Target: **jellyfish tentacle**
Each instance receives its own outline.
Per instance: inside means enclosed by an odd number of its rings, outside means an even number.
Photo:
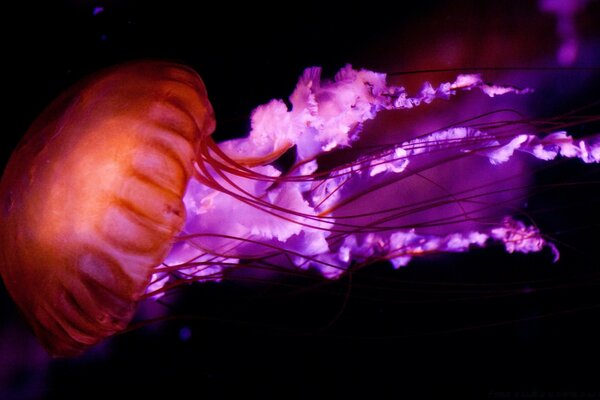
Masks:
[[[184,231],[190,233],[172,248],[170,261],[184,260],[186,242],[202,249],[202,260],[210,265],[210,254],[230,259],[281,260],[281,264],[304,269],[311,267],[330,278],[339,277],[355,263],[363,265],[377,259],[387,259],[396,267],[404,266],[415,256],[444,252],[463,252],[472,247],[482,247],[493,241],[501,243],[508,252],[535,252],[549,247],[557,260],[558,252],[535,227],[509,217],[515,203],[522,199],[527,186],[518,180],[525,173],[517,167],[512,174],[472,186],[449,189],[429,173],[432,169],[451,168],[466,159],[489,171],[513,158],[515,152],[530,153],[539,159],[550,160],[559,155],[579,158],[586,162],[597,162],[599,146],[594,138],[577,141],[559,131],[542,138],[530,133],[536,124],[516,110],[505,108],[471,118],[393,145],[377,145],[352,161],[326,169],[320,169],[320,156],[338,149],[350,147],[362,134],[363,123],[385,110],[409,109],[454,96],[457,92],[478,90],[488,97],[529,94],[533,89],[485,83],[479,74],[464,74],[435,86],[426,82],[417,94],[411,96],[403,87],[387,85],[385,75],[345,66],[332,81],[321,80],[319,67],[306,69],[290,98],[291,109],[282,100],[273,100],[253,111],[249,136],[217,144],[203,141],[196,170],[184,199],[189,213]],[[375,195],[394,186],[403,191],[401,184],[416,181],[425,183],[432,191],[428,198],[415,193],[420,200],[407,201],[392,207],[381,205]],[[296,145],[296,163],[285,175],[270,164],[282,143]],[[185,274],[178,275],[175,264],[169,263],[172,276],[183,281],[202,281],[203,275],[180,265]],[[172,286],[164,272],[159,272],[152,293],[159,293],[161,285]],[[508,112],[512,118],[501,121],[485,118]],[[230,262],[220,265],[217,257],[212,267],[224,270],[232,266]],[[230,222],[225,216],[233,214],[240,216]]]

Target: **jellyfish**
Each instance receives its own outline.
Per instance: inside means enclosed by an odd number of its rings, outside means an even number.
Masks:
[[[541,128],[519,121],[492,122],[483,118],[462,121],[400,142],[382,143],[376,140],[354,152],[356,142],[370,142],[370,124],[383,114],[410,111],[434,102],[446,101],[464,91],[489,97],[526,95],[533,89],[487,83],[477,74],[459,74],[455,80],[434,85],[428,82],[414,95],[401,86],[388,84],[386,74],[345,66],[330,80],[321,78],[321,68],[307,68],[302,75],[288,101],[273,100],[253,110],[249,135],[216,143],[211,137],[216,121],[202,79],[189,67],[162,61],[138,61],[104,70],[75,85],[52,103],[34,123],[13,154],[1,180],[0,271],[7,288],[40,341],[55,356],[73,356],[128,327],[140,299],[157,298],[180,284],[221,280],[237,270],[252,268],[258,275],[278,271],[315,274],[331,280],[376,261],[387,260],[395,269],[407,265],[414,258],[432,254],[460,252],[497,243],[510,252],[529,253],[546,249],[556,261],[559,251],[532,222],[511,216],[516,203],[527,196],[527,183],[522,180],[524,165],[514,160],[520,155],[550,162],[558,157],[576,158],[586,163],[600,163],[600,139],[592,135],[578,140],[553,124]],[[449,188],[436,174],[444,172],[463,184]],[[474,182],[466,176],[473,175],[482,180]]]

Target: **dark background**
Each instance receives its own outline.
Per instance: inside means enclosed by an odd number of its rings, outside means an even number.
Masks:
[[[237,281],[193,286],[166,300],[171,304],[161,309],[174,318],[156,324],[147,324],[115,338],[77,359],[55,360],[48,358],[24,325],[4,288],[0,289],[0,399],[50,398],[54,399],[91,398],[125,393],[134,398],[152,398],[161,394],[199,398],[224,398],[226,394],[320,398],[355,397],[380,398],[517,398],[574,392],[581,398],[600,398],[599,329],[600,305],[598,167],[575,162],[561,162],[538,173],[537,182],[588,182],[544,193],[529,201],[541,229],[559,242],[562,258],[554,265],[548,252],[534,255],[508,255],[498,248],[416,261],[396,272],[386,264],[376,265],[331,283],[309,278],[258,284]],[[257,105],[274,98],[287,98],[305,66],[321,65],[329,76],[346,63],[386,72],[459,67],[556,67],[555,17],[539,12],[536,2],[423,1],[395,10],[374,2],[323,5],[318,2],[236,5],[225,2],[209,5],[183,1],[70,1],[14,3],[3,9],[7,32],[3,36],[4,104],[1,157],[2,165],[35,116],[59,93],[82,76],[105,66],[137,58],[165,58],[192,65],[205,80],[218,120],[217,139],[246,132],[248,114]],[[599,2],[591,2],[577,20],[583,47],[574,68],[558,73],[556,91],[585,75],[586,83],[569,92],[569,98],[546,96],[536,113],[545,118],[598,100],[598,72],[577,68],[597,66]],[[575,126],[575,134],[598,132],[597,125]],[[406,78],[421,81],[427,77],[410,75]],[[598,105],[587,112],[598,115]],[[535,69],[530,74],[546,73]]]

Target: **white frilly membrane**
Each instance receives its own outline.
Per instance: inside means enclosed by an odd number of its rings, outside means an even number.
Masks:
[[[542,160],[551,160],[557,157],[578,158],[587,163],[600,163],[600,139],[575,140],[565,132],[555,132],[544,137],[515,133],[503,141],[476,128],[455,126],[362,156],[353,162],[327,170],[319,170],[318,157],[332,150],[351,146],[358,138],[364,122],[375,118],[380,111],[410,109],[437,99],[448,99],[460,91],[478,90],[491,97],[508,94],[525,94],[531,90],[487,84],[476,74],[459,75],[454,82],[443,83],[436,87],[426,82],[418,94],[410,96],[404,88],[388,85],[385,74],[345,66],[332,81],[320,80],[321,68],[309,68],[303,74],[290,98],[291,109],[280,99],[255,108],[251,118],[251,131],[247,137],[205,146],[197,162],[195,176],[191,180],[184,198],[187,211],[187,220],[183,231],[163,264],[157,266],[147,291],[149,297],[159,297],[170,287],[185,281],[219,281],[230,268],[249,266],[256,269],[286,268],[316,271],[326,278],[338,278],[352,266],[363,265],[376,260],[388,260],[395,268],[407,265],[413,257],[441,252],[462,252],[494,242],[502,243],[508,252],[539,252],[547,246],[558,260],[558,251],[536,228],[507,216],[474,231],[459,231],[441,235],[406,226],[394,227],[386,210],[361,210],[371,216],[369,223],[355,224],[346,216],[336,216],[336,210],[359,192],[374,190],[387,179],[398,180],[411,173],[411,164],[419,157],[436,157],[436,154],[485,157],[495,166],[508,162],[515,152],[524,152]],[[284,173],[271,164],[295,145],[295,165]],[[424,207],[436,207],[433,201]]]

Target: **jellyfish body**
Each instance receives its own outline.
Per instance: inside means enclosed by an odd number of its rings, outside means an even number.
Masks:
[[[35,122],[12,156],[3,175],[0,192],[2,209],[0,271],[7,288],[37,336],[53,355],[72,355],[127,326],[134,312],[136,302],[146,289],[154,266],[162,260],[170,248],[172,237],[180,231],[185,219],[185,211],[181,199],[191,172],[194,155],[200,141],[214,129],[214,120],[203,84],[197,74],[185,67],[164,62],[147,62],[134,63],[103,71],[75,86],[58,98]]]
[[[215,144],[209,136],[214,128],[213,114],[200,78],[188,68],[163,62],[138,62],[104,71],[69,90],[38,118],[8,163],[0,188],[2,211],[0,270],[7,287],[43,344],[55,355],[73,355],[127,326],[141,298],[159,296],[176,284],[221,279],[241,263],[264,269],[312,270],[328,278],[337,278],[351,268],[384,259],[398,267],[406,265],[413,257],[442,252],[459,252],[497,240],[509,251],[530,252],[552,246],[535,227],[511,218],[508,211],[523,195],[521,185],[496,176],[485,183],[451,190],[428,172],[437,167],[445,168],[457,160],[473,159],[493,167],[507,163],[516,152],[529,153],[539,159],[550,160],[560,155],[599,163],[600,145],[596,138],[576,141],[561,130],[542,137],[506,124],[456,124],[396,143],[374,146],[330,167],[323,157],[351,147],[363,133],[363,126],[383,111],[406,110],[453,96],[460,91],[480,91],[489,97],[529,93],[527,89],[485,84],[478,75],[464,75],[435,87],[427,83],[417,95],[410,95],[404,88],[387,84],[386,75],[345,66],[332,81],[321,80],[319,68],[307,68],[290,98],[291,108],[279,99],[258,107],[252,115],[252,130],[247,137]],[[438,191],[417,201],[419,186],[407,185],[411,180],[426,181]],[[293,149],[296,159],[291,167],[283,170],[274,162]],[[455,175],[480,173],[456,170]]]

